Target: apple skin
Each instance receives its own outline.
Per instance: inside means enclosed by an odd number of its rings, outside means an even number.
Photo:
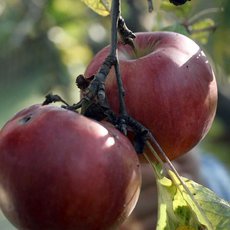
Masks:
[[[33,105],[15,115],[0,131],[0,207],[5,215],[16,228],[26,230],[69,230],[112,229],[122,223],[132,211],[137,201],[140,191],[141,177],[139,161],[131,142],[110,124],[101,124],[74,112],[53,106]]]
[[[172,160],[187,152],[195,146],[207,133],[211,126],[215,115],[217,103],[217,87],[215,77],[211,66],[207,58],[204,53],[196,43],[186,36],[172,32],[146,32],[142,33],[137,33],[134,41],[135,51],[128,45],[118,44],[118,51],[121,73],[125,91],[125,99],[128,113],[150,130],[167,155]],[[106,91],[111,108],[118,114],[119,108],[118,93],[114,69],[112,68],[106,80]],[[109,52],[109,47],[105,47],[96,55],[88,66],[85,72],[85,77],[89,78],[97,72],[103,61]],[[150,151],[146,150],[147,154]]]

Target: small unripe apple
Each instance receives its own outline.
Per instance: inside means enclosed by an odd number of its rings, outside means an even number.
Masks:
[[[169,32],[148,32],[144,33],[137,33],[134,42],[135,50],[131,46],[118,43],[118,51],[121,73],[125,91],[125,98],[128,114],[148,128],[171,160],[187,152],[197,144],[207,133],[210,128],[214,118],[217,102],[217,87],[215,77],[211,66],[207,58],[202,50],[196,43],[186,36],[177,33]],[[112,68],[106,80],[106,91],[111,108],[118,113],[119,109],[118,92],[114,68]],[[88,66],[85,73],[85,77],[89,78],[97,72],[105,58],[109,52],[110,47],[105,47],[96,55]]]
[[[93,230],[110,229],[122,223],[129,215],[133,209],[139,196],[141,177],[138,158],[133,147],[127,138],[111,125],[98,123],[74,112],[52,106],[34,105],[20,112],[11,119],[0,131],[0,207],[5,215],[18,229],[29,230]]]

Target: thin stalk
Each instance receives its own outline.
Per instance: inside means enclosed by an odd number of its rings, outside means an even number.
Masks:
[[[118,21],[120,17],[121,7],[121,5],[120,0],[113,0],[112,5],[111,11],[112,15],[112,19],[111,38],[111,46],[110,55],[111,55],[117,58],[114,64],[116,78],[117,80],[118,90],[119,96],[120,110],[120,114],[123,115],[127,115],[125,101],[124,99],[125,93],[121,77],[119,62],[118,58],[117,47],[118,38],[117,34],[118,28]]]
[[[116,55],[117,57],[117,43],[118,37],[117,39],[118,20],[120,16],[120,10],[121,12],[120,5],[120,0],[113,0],[112,2],[111,13],[112,17],[111,22],[112,20],[111,29],[111,42],[110,55],[115,57]]]
[[[145,153],[143,153],[143,154],[145,158],[152,168],[155,176],[155,178],[161,179],[165,176],[164,175],[163,171],[159,172],[159,170],[157,168],[156,164],[152,162],[148,155]]]
[[[115,68],[116,77],[118,86],[119,99],[119,103],[120,113],[122,115],[127,115],[125,100],[124,99],[125,95],[125,91],[123,85],[123,83],[121,77],[119,65],[119,61],[117,61],[114,66]]]
[[[147,141],[146,144],[150,150],[153,155],[160,164],[163,168],[164,167],[164,163],[157,153],[156,152],[153,147],[149,141]]]
[[[155,178],[161,178],[164,176],[161,174],[159,174],[156,166],[154,163],[153,164],[151,160],[146,153],[143,153],[144,156],[147,161],[151,166],[154,174],[155,176]]]

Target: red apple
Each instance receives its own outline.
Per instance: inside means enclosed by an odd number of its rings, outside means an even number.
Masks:
[[[0,207],[5,215],[18,229],[39,230],[71,230],[75,229],[90,230],[110,229],[120,224],[131,212],[135,205],[139,195],[141,178],[138,158],[132,145],[126,137],[109,124],[101,124],[76,113],[58,107],[34,105],[20,112],[5,125],[0,132]]]
[[[130,45],[118,44],[118,52],[122,78],[126,94],[125,99],[127,106],[128,113],[134,118],[140,122],[150,130],[170,159],[173,159],[188,151],[196,145],[207,133],[213,121],[216,109],[217,101],[217,89],[215,77],[211,66],[205,54],[197,44],[186,36],[177,33],[169,32],[148,32],[144,33],[137,33],[134,41],[135,51]],[[118,94],[114,69],[113,68],[110,72],[106,81],[106,90],[109,102],[113,110],[118,112]],[[109,52],[109,47],[106,47],[97,54],[86,69],[85,75],[86,79],[96,73]]]

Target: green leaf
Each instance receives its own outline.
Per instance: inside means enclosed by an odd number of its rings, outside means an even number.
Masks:
[[[189,189],[198,205],[202,209],[202,213],[198,210],[192,199],[184,188],[180,183],[175,174],[170,171],[170,175],[173,180],[171,180],[165,177],[157,180],[159,198],[158,199],[159,204],[158,221],[157,230],[202,230],[207,229],[214,230],[226,230],[230,229],[230,204],[217,196],[215,193],[201,185],[196,183],[193,181],[182,177],[182,179]]]
[[[105,16],[109,15],[110,14],[111,4],[112,0],[82,0],[85,4],[93,10],[100,15]]]
[[[215,23],[213,19],[209,18],[205,18],[205,19],[200,20],[193,24],[192,25],[192,30],[198,30],[196,31],[204,30],[213,26],[215,26]]]
[[[207,43],[211,32],[215,31],[216,26],[214,21],[213,20],[209,18],[205,18],[205,19],[200,20],[190,26],[189,28],[191,32],[191,35],[192,39],[197,40],[201,43],[204,44],[206,44]]]

